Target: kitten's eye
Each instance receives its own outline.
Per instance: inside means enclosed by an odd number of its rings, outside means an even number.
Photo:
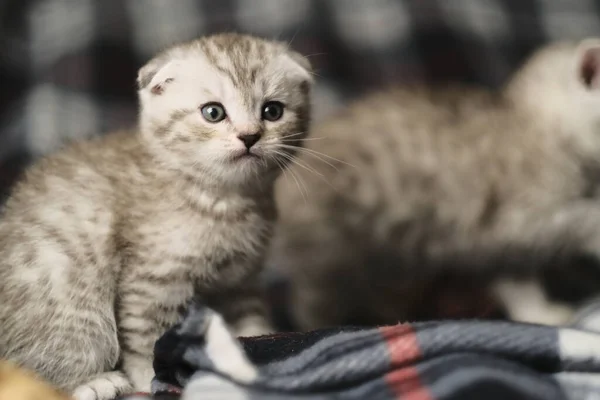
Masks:
[[[280,102],[275,101],[271,101],[264,104],[263,107],[261,117],[264,120],[272,121],[276,121],[280,119],[283,115],[284,111],[284,105]]]
[[[201,108],[201,112],[206,121],[212,123],[216,123],[221,121],[226,118],[227,115],[224,108],[222,104],[218,103],[208,103]]]

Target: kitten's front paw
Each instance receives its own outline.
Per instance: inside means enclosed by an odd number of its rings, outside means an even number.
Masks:
[[[151,383],[155,375],[151,360],[152,359],[130,354],[123,354],[123,369],[129,378],[136,392],[150,392],[151,388]]]
[[[89,382],[76,388],[71,395],[74,400],[111,400],[120,395],[127,394],[132,390],[132,386],[126,376],[121,371],[114,371],[101,374],[94,378]]]

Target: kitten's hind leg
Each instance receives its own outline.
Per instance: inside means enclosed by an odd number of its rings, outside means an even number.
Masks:
[[[78,387],[73,391],[72,396],[75,400],[111,400],[120,395],[126,394],[132,390],[132,386],[125,374],[119,371],[112,371],[99,374],[87,383]]]

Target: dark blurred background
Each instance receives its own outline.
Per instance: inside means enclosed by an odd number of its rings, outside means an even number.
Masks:
[[[135,124],[136,116],[135,78],[137,69],[156,52],[169,44],[217,31],[236,30],[289,41],[295,49],[310,57],[318,75],[315,97],[315,118],[320,119],[359,94],[396,82],[417,81],[440,82],[452,80],[494,86],[501,84],[512,70],[536,47],[547,41],[600,34],[600,1],[586,0],[223,0],[1,0],[0,5],[0,195],[4,196],[15,178],[32,159],[56,148],[63,139],[94,135]]]

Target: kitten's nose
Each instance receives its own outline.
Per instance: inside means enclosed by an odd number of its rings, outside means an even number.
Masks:
[[[253,134],[240,134],[237,136],[244,144],[248,150],[255,144],[258,142],[261,137],[261,133],[255,133]]]

